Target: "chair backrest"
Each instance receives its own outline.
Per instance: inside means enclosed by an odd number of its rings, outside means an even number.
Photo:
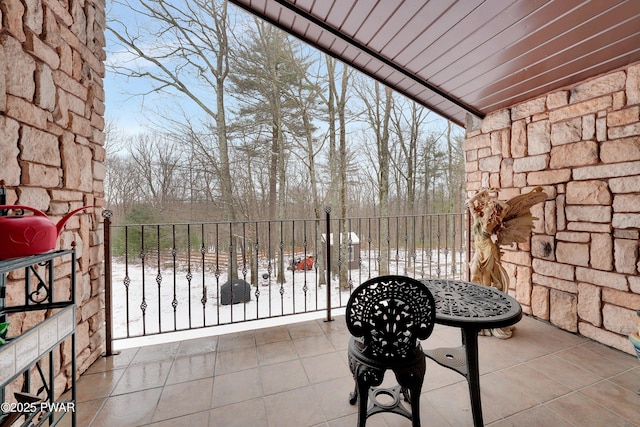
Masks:
[[[401,360],[411,356],[415,350],[418,339],[426,339],[433,331],[435,316],[435,302],[433,296],[424,283],[409,277],[393,275],[375,277],[368,280],[355,289],[348,302],[345,316],[348,329],[353,336],[363,338],[366,347],[364,351],[369,357],[393,360]]]

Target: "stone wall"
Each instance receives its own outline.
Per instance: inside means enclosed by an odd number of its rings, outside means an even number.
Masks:
[[[626,335],[635,330],[635,310],[640,309],[639,241],[640,223],[640,63],[490,114],[481,122],[472,122],[467,126],[466,157],[467,191],[470,196],[483,187],[499,188],[499,197],[504,200],[540,185],[549,196],[547,201],[534,207],[534,214],[538,219],[530,243],[505,249],[503,259],[511,280],[510,291],[521,303],[525,312],[560,327],[630,353],[634,352]]]
[[[104,319],[103,306],[104,282],[101,214],[103,202],[104,157],[104,94],[103,90],[105,5],[104,0],[1,0],[0,5],[0,171],[0,177],[7,185],[7,203],[27,205],[45,211],[56,223],[66,212],[84,205],[92,205],[96,208],[73,217],[67,224],[58,242],[59,248],[70,248],[73,241],[77,247],[77,341],[78,374],[86,369],[104,350]],[[69,345],[65,344],[56,358],[57,388],[58,393],[68,385],[71,375]],[[41,320],[43,313],[11,316],[10,334],[15,335]],[[70,258],[56,264],[56,275],[64,278],[55,293],[62,297],[70,295]],[[7,296],[8,304],[20,304],[23,285],[17,280],[8,283]]]

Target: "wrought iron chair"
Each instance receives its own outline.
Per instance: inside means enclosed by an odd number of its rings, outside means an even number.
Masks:
[[[402,415],[410,419],[413,427],[420,427],[420,396],[426,368],[425,356],[418,340],[423,340],[429,337],[433,330],[435,317],[435,300],[425,284],[415,279],[402,276],[380,276],[366,281],[354,290],[348,302],[346,310],[346,324],[352,336],[348,348],[348,356],[349,366],[355,381],[355,388],[349,399],[352,405],[359,401],[358,416],[358,427],[364,427],[368,417],[381,412],[391,412]],[[391,388],[375,388],[382,383],[386,370],[393,370],[399,385]],[[402,403],[402,399],[410,403],[410,410]],[[379,395],[386,396],[384,403],[377,399]]]

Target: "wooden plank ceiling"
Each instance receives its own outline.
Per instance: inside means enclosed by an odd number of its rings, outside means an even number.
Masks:
[[[302,40],[326,52],[456,123],[464,125],[467,111],[481,118],[488,113],[612,70],[640,61],[640,0],[396,0],[229,0],[234,4],[281,28]]]

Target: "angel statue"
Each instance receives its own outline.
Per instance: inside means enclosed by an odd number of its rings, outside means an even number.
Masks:
[[[532,206],[545,200],[547,196],[540,187],[536,187],[530,192],[516,196],[505,202],[498,200],[496,190],[483,189],[473,196],[468,202],[473,222],[472,229],[474,244],[474,254],[470,265],[471,281],[496,288],[501,291],[507,293],[509,288],[509,278],[501,262],[500,246],[526,242],[533,227],[533,221],[539,218],[532,216],[530,210]],[[502,339],[511,338],[513,327],[508,327],[481,331],[481,335],[492,335]]]

